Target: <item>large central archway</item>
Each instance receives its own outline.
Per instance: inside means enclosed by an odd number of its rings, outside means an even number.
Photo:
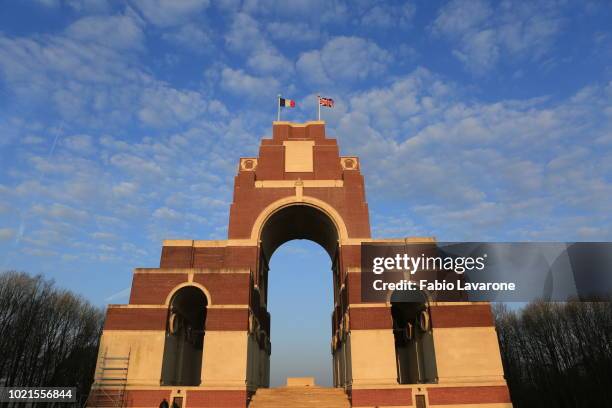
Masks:
[[[259,288],[265,304],[267,297],[269,262],[275,251],[286,242],[297,239],[307,239],[320,245],[329,255],[332,261],[332,269],[334,277],[334,302],[337,290],[338,280],[338,255],[339,237],[338,230],[333,220],[322,210],[312,205],[302,204],[293,204],[282,207],[270,215],[264,223],[259,236],[260,249],[259,276]]]
[[[301,203],[292,203],[281,207],[271,213],[261,227],[259,237],[259,262],[257,283],[262,307],[268,309],[270,260],[277,249],[287,242],[294,240],[309,240],[321,246],[330,257],[333,286],[333,308],[337,309],[340,286],[339,231],[335,220],[322,209],[311,204]],[[339,386],[343,385],[347,377],[344,351],[336,354],[336,350],[332,350],[333,381],[334,385]],[[330,339],[333,339],[334,333],[330,333]],[[332,320],[331,328],[335,324]]]

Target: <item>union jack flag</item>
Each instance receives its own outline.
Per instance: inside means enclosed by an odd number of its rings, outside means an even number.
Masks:
[[[322,106],[326,107],[330,107],[330,108],[334,106],[334,100],[330,98],[319,97],[319,104]]]

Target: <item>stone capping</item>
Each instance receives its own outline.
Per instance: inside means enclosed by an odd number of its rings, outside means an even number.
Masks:
[[[348,309],[367,308],[379,308],[383,307],[385,308],[389,307],[389,304],[380,302],[381,303],[349,303],[347,306]]]
[[[368,243],[383,243],[398,244],[405,243],[403,244],[414,243],[428,243],[437,242],[436,237],[432,236],[410,236],[412,237],[396,238],[371,238],[363,239],[363,242]]]
[[[325,125],[325,121],[319,121],[308,121],[304,123],[300,123],[287,121],[273,121],[273,126],[276,125],[288,125],[292,127],[304,127],[304,128],[310,125]]]
[[[239,239],[217,240],[189,240],[173,239],[163,240],[162,246],[167,247],[222,247],[245,246],[257,246],[257,242],[249,239]]]
[[[344,181],[339,179],[331,179],[327,180],[259,180],[255,181],[255,188],[292,188],[297,185],[301,185],[305,188],[327,188],[344,187]]]
[[[246,386],[243,383],[239,385],[232,385],[214,386],[202,384],[195,386],[159,385],[159,380],[154,386],[153,384],[147,385],[140,385],[132,381],[132,382],[124,387],[92,385],[92,390],[97,389],[111,390],[114,389],[139,390],[169,390],[171,391],[177,389],[188,391],[231,391],[238,390],[242,391],[246,390]]]
[[[199,248],[222,247],[251,246],[258,246],[257,239],[238,239],[216,240],[191,240],[169,239],[163,241],[163,247],[194,247]],[[364,238],[355,237],[340,239],[340,245],[360,245],[363,243],[382,243],[397,244],[420,243],[432,243],[437,241],[436,237],[431,236],[429,237],[420,237],[390,238],[386,239],[363,237]],[[295,180],[290,181],[290,183],[295,186]],[[348,268],[353,270],[353,272],[358,272],[353,268]],[[330,181],[336,182],[334,179]],[[307,180],[302,181],[307,183]]]
[[[198,274],[252,274],[251,268],[136,268],[134,270],[134,274],[153,274],[157,273],[164,274],[187,274],[191,273]]]
[[[165,304],[108,304],[107,307],[109,309],[155,309],[157,308],[162,309],[166,309],[169,307]]]
[[[418,387],[422,390],[429,388],[446,388],[469,387],[477,388],[481,387],[502,386],[507,386],[505,379],[503,377],[495,376],[482,376],[476,381],[458,381],[450,383],[444,383],[440,382],[436,383],[426,383],[404,384],[393,383],[391,384],[373,383],[363,382],[354,382],[346,388],[351,389],[357,389],[361,390],[370,389],[413,389],[417,392]]]
[[[108,304],[106,308],[119,309],[167,309],[169,304]],[[249,311],[253,312],[252,308],[248,305],[244,304],[222,304],[218,305],[213,304],[205,306],[208,309],[249,309]]]
[[[433,243],[437,242],[436,237],[432,236],[428,237],[425,236],[421,237],[392,238],[385,239],[383,238],[350,238],[345,240],[341,240],[341,244],[346,245],[360,245],[366,243],[375,243],[399,245],[403,244],[422,243]],[[359,272],[354,268],[348,268],[354,272]]]

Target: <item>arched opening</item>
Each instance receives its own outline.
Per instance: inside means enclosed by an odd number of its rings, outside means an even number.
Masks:
[[[203,291],[195,286],[186,286],[176,291],[169,304],[162,366],[161,385],[171,385],[192,386],[201,384],[201,374],[203,347],[208,300]]]
[[[334,279],[334,302],[336,299],[337,291],[340,286],[338,268],[338,233],[335,225],[331,218],[322,211],[309,205],[290,205],[279,210],[270,216],[263,226],[260,235],[260,255],[258,279],[257,283],[262,297],[262,302],[266,305],[267,295],[269,262],[276,249],[286,242],[298,239],[304,239],[312,241],[322,246],[329,255],[332,261],[332,268]]]
[[[270,385],[274,387],[284,385],[287,377],[301,377],[312,376],[316,378],[316,385],[333,386],[333,372],[330,354],[330,314],[333,309],[332,290],[332,280],[329,272],[331,265],[329,257],[319,245],[307,240],[294,240],[286,243],[277,249],[271,259],[269,275],[268,310],[272,317],[271,324],[274,346],[270,364]]]
[[[341,283],[339,273],[339,236],[337,227],[333,219],[323,211],[310,205],[300,204],[294,204],[282,208],[270,215],[263,225],[260,232],[260,256],[256,281],[256,287],[260,304],[264,310],[268,311],[270,262],[277,249],[288,241],[297,240],[309,240],[323,248],[330,258],[326,260],[319,257],[313,245],[301,243],[292,243],[287,247],[294,250],[308,251],[310,258],[301,258],[287,254],[281,249],[279,257],[284,258],[283,269],[291,268],[286,275],[290,275],[297,271],[309,275],[311,266],[320,267],[332,270],[333,301],[326,313],[327,317],[336,309],[341,309],[339,293]],[[342,372],[343,381],[347,380],[346,369],[346,356],[336,356],[338,351],[334,350],[330,359],[329,372],[334,374],[328,383],[321,385],[343,385],[337,379],[338,373]],[[299,291],[301,296],[307,290],[312,280],[296,287],[287,287],[287,290]],[[290,323],[307,326],[314,323],[301,320],[305,315],[296,313],[294,317],[295,321]],[[260,386],[270,386],[269,359],[262,364],[267,365],[267,382],[260,383]],[[296,295],[295,301],[306,302],[319,302],[316,297],[300,300]],[[329,348],[330,340],[335,333],[333,327],[327,341],[326,353],[330,353]],[[279,280],[279,284],[287,286],[291,283],[284,277]],[[283,333],[278,333],[279,340],[286,339],[290,337]],[[328,285],[317,276],[321,281],[317,290]],[[279,346],[280,353],[287,349],[283,346]],[[300,349],[293,351],[299,355]],[[329,320],[325,327],[330,327]],[[295,279],[294,285],[300,279]],[[307,358],[303,354],[300,358]],[[321,303],[316,306],[321,308]],[[282,307],[288,307],[286,303]]]
[[[433,339],[427,297],[422,293],[411,295],[409,299],[401,299],[402,296],[392,296],[391,309],[393,321],[393,328],[395,344],[397,375],[397,379],[399,384],[433,383],[437,381],[437,372]]]

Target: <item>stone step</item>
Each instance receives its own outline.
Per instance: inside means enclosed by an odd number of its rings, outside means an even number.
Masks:
[[[316,408],[350,408],[350,403],[343,389],[337,388],[312,387],[295,387],[263,388],[259,389],[253,397],[248,408]]]

